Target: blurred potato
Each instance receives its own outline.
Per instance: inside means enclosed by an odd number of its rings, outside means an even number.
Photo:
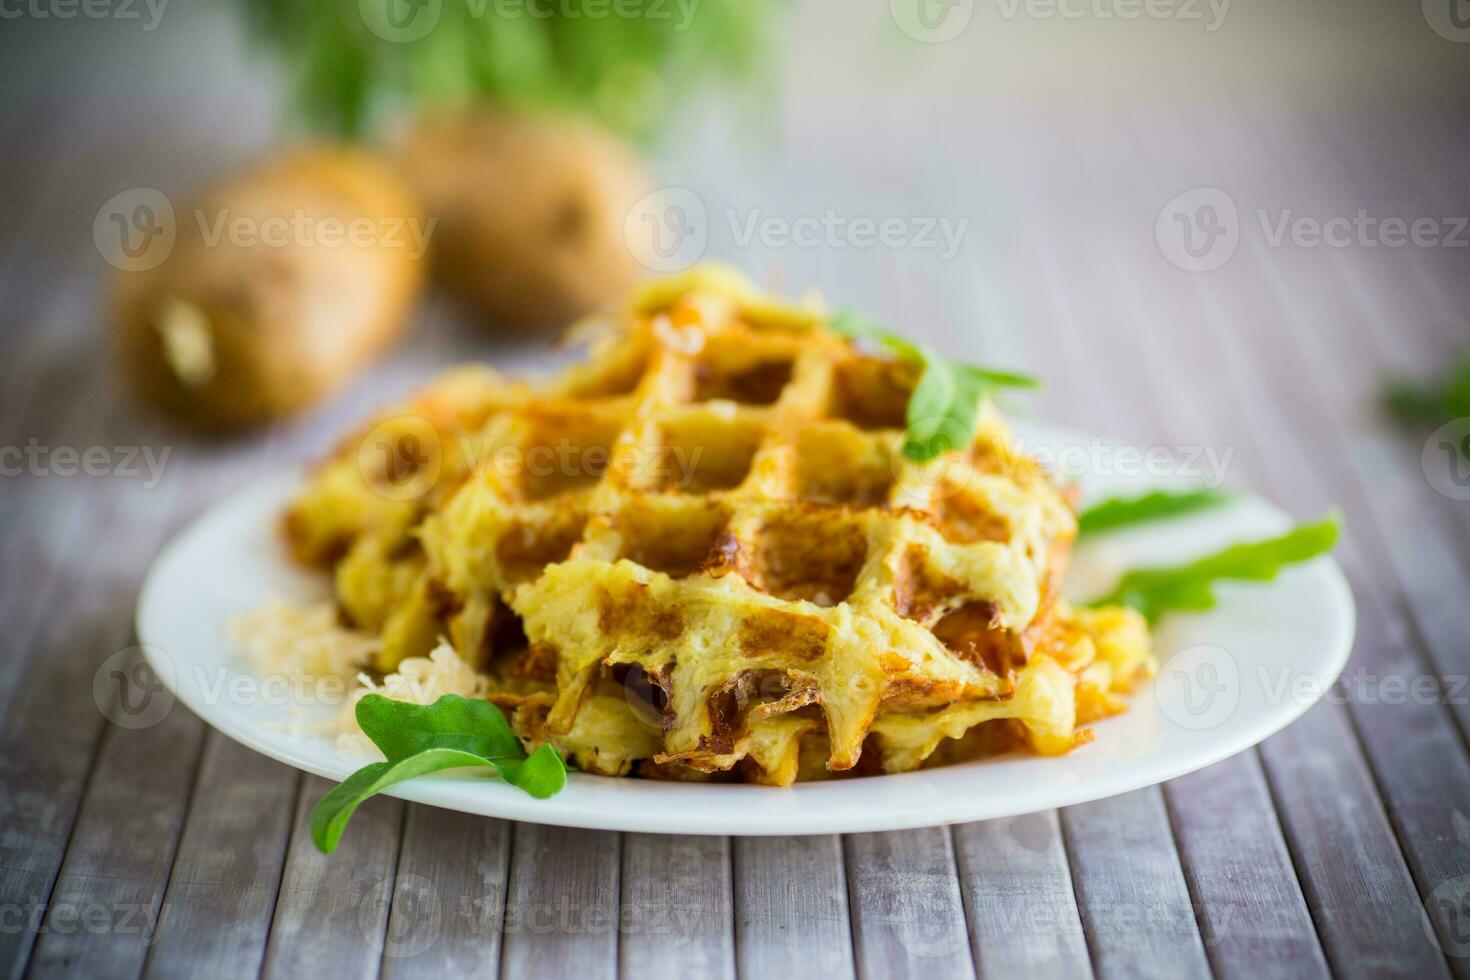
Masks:
[[[403,169],[429,214],[437,219],[432,258],[435,278],[479,308],[493,324],[522,328],[560,326],[621,299],[637,277],[639,266],[623,237],[624,218],[650,186],[633,151],[594,125],[564,118],[483,107],[466,113],[426,118],[410,134],[399,151]]]
[[[287,151],[262,161],[207,191],[193,206],[177,213],[177,239],[171,254],[153,269],[119,272],[112,295],[113,326],[127,372],[143,396],[175,418],[207,431],[241,430],[266,424],[302,411],[345,383],[400,335],[410,307],[421,289],[430,224],[393,164],[362,150],[316,146]]]

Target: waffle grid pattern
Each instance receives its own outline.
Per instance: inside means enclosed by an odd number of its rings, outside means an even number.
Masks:
[[[1094,663],[1096,645],[1055,596],[1076,523],[1066,503],[1033,461],[1012,452],[1006,430],[987,410],[977,419],[973,450],[918,466],[902,457],[903,416],[918,370],[907,363],[865,354],[821,327],[818,315],[761,305],[746,288],[695,278],[679,288],[660,287],[641,297],[621,327],[594,342],[591,357],[541,391],[481,392],[450,427],[434,422],[443,462],[433,494],[407,502],[395,524],[357,529],[338,571],[389,584],[369,591],[372,615],[354,621],[384,629],[380,669],[425,653],[439,635],[500,680],[498,696],[528,739],[550,738],[593,771],[683,775],[731,771],[756,781],[789,782],[816,757],[831,771],[853,770],[875,731],[880,744],[864,763],[911,769],[936,749],[941,728],[958,738],[983,721],[1012,717],[1026,721],[1034,748],[1061,752],[1076,742],[1076,685]]]

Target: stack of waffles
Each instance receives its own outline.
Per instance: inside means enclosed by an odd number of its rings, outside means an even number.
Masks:
[[[550,741],[590,773],[779,784],[840,774],[901,771],[1018,749],[1056,755],[1087,741],[1086,723],[1122,709],[1121,695],[1152,667],[1146,626],[1130,609],[1073,609],[1058,594],[1077,523],[1066,495],[1036,462],[1018,451],[991,405],[979,405],[966,448],[919,463],[904,456],[906,407],[923,367],[860,348],[829,329],[824,309],[774,302],[727,269],[706,266],[644,288],[617,317],[580,328],[590,356],[543,386],[513,383],[482,367],[459,368],[351,437],[318,470],[284,519],[288,540],[300,561],[333,570],[340,615],[349,626],[377,635],[375,670],[386,675],[445,641],[480,673],[528,746]]]

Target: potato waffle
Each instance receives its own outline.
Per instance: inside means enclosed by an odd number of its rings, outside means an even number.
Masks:
[[[334,567],[339,605],[351,625],[382,634],[375,666],[383,673],[430,650],[441,637],[491,678],[491,691],[527,742],[552,741],[586,771],[670,778],[732,778],[779,784],[841,772],[897,771],[1024,746],[1046,754],[1065,752],[1088,738],[1081,724],[1121,709],[1119,698],[1150,665],[1147,629],[1128,609],[1073,610],[1057,596],[1077,522],[1069,503],[1040,466],[1017,450],[992,407],[981,406],[969,449],[917,464],[902,453],[906,407],[921,367],[862,350],[827,328],[825,311],[771,302],[725,268],[703,267],[644,288],[616,321],[589,326],[590,357],[541,388],[509,384],[488,371],[461,369],[344,444],[287,514],[286,530],[300,559]]]

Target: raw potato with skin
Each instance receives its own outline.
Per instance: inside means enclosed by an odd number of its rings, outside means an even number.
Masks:
[[[624,222],[631,207],[651,186],[632,151],[592,124],[485,107],[465,114],[427,119],[409,137],[399,154],[406,175],[437,224],[433,247],[435,278],[475,305],[496,325],[526,328],[560,326],[621,299],[637,278],[639,267],[624,238]]]
[[[311,146],[275,156],[233,177],[178,214],[178,236],[173,252],[156,269],[118,274],[112,298],[113,323],[125,366],[142,395],[169,414],[199,429],[222,431],[254,428],[298,413],[338,388],[400,335],[407,313],[422,287],[425,243],[433,228],[394,168],[365,151]]]

